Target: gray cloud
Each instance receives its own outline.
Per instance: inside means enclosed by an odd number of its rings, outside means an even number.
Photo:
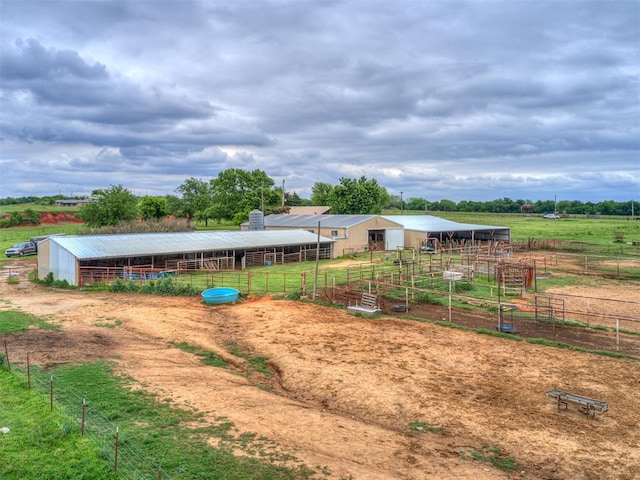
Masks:
[[[342,177],[375,177],[391,194],[453,200],[487,200],[504,197],[533,199],[624,200],[640,197],[640,45],[640,4],[632,0],[611,1],[519,2],[505,1],[400,2],[184,1],[172,0],[149,2],[102,0],[89,2],[30,0],[4,3],[1,41],[0,196],[84,193],[116,183],[150,194],[169,194],[188,177],[209,178],[227,168],[263,169],[275,180],[306,197],[316,180],[334,184]]]

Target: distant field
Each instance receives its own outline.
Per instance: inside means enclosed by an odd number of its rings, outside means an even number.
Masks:
[[[0,216],[2,216],[17,212],[23,212],[28,209],[37,212],[74,212],[78,210],[78,207],[64,207],[52,205],[48,205],[31,203],[32,204],[0,205]]]
[[[621,235],[624,241],[640,241],[640,220],[633,220],[629,217],[613,216],[602,216],[598,218],[587,218],[578,214],[555,220],[549,219],[544,219],[541,215],[525,216],[521,214],[499,214],[456,212],[433,212],[433,215],[456,222],[511,227],[512,240],[525,241],[530,238],[541,239],[554,239],[606,245],[614,243],[615,237]],[[415,212],[405,212],[405,214],[411,214]]]

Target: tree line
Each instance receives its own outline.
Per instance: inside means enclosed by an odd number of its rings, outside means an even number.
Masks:
[[[176,188],[173,195],[138,197],[122,185],[113,185],[106,189],[95,189],[90,197],[93,201],[81,207],[78,216],[90,227],[114,226],[124,221],[162,219],[168,215],[202,223],[215,222],[229,222],[237,225],[248,220],[249,212],[257,208],[266,214],[287,212],[291,206],[330,206],[332,214],[381,214],[384,210],[419,211],[427,213],[444,212],[511,213],[536,214],[552,213],[569,214],[633,215],[633,201],[621,202],[609,201],[597,202],[541,200],[533,202],[528,199],[515,199],[505,198],[482,202],[474,201],[464,201],[456,202],[446,199],[435,201],[415,197],[404,200],[401,196],[391,195],[374,179],[369,179],[364,176],[356,179],[341,178],[336,186],[323,182],[316,182],[311,188],[311,199],[300,198],[295,192],[286,192],[279,186],[262,170],[227,169],[219,173],[217,177],[208,180],[189,178]],[[0,198],[0,205],[31,203],[54,205],[56,200],[63,199],[61,195],[46,197]]]

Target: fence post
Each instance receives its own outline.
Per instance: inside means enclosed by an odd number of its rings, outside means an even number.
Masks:
[[[29,391],[31,389],[30,370],[30,360],[29,353],[28,351],[26,355],[27,363],[27,373],[28,387]]]
[[[6,339],[4,339],[4,344],[5,354],[8,370],[10,372],[11,372],[11,368],[8,350]]]
[[[85,428],[85,424],[86,404],[86,398],[83,398],[82,409],[81,431],[81,436],[84,437]]]
[[[118,450],[119,444],[118,446],[119,440],[119,427],[116,427],[115,440],[115,446],[114,467],[114,471],[117,472],[118,468]]]

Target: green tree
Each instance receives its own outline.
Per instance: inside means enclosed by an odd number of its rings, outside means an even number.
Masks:
[[[140,201],[138,205],[139,212],[144,220],[155,219],[160,219],[166,216],[167,212],[167,202],[165,198],[161,197],[144,196]]]
[[[333,186],[327,183],[321,182],[315,182],[311,190],[312,194],[311,197],[311,201],[312,205],[319,206],[326,206],[330,204],[330,196]]]
[[[405,204],[405,209],[415,211],[425,211],[427,208],[427,199],[412,197],[414,198],[409,198]]]
[[[106,189],[93,190],[92,196],[95,200],[81,207],[78,213],[78,217],[86,223],[88,227],[92,227],[97,228],[107,226],[114,226],[123,221],[129,221],[134,220],[137,216],[137,208],[138,200],[135,195],[121,185],[113,186],[113,185]]]
[[[209,217],[207,212],[211,205],[211,194],[209,182],[191,177],[175,190],[182,195],[182,215],[187,218],[188,224],[193,219],[207,221]]]
[[[166,204],[166,211],[168,215],[172,215],[176,217],[187,217],[183,212],[184,206],[183,208],[184,203],[182,199],[177,196],[173,195],[165,195],[164,197]]]
[[[285,192],[285,205],[289,207],[294,206],[303,206],[311,204],[310,200],[303,199],[295,192]]]
[[[281,205],[281,198],[282,192],[280,188],[274,189],[274,181],[264,171],[257,169],[249,172],[241,169],[228,169],[219,173],[217,178],[210,180],[212,203],[207,213],[210,218],[218,220],[230,220],[248,217],[248,213],[255,208],[267,211]]]
[[[368,180],[364,175],[357,180],[346,178],[340,178],[340,184],[333,187],[329,196],[329,202],[332,214],[381,214],[384,206],[389,203],[389,195],[384,187],[380,186],[375,179]]]
[[[447,199],[443,199],[437,202],[433,202],[430,207],[433,211],[439,211],[452,212],[457,211],[457,207],[456,203]]]

